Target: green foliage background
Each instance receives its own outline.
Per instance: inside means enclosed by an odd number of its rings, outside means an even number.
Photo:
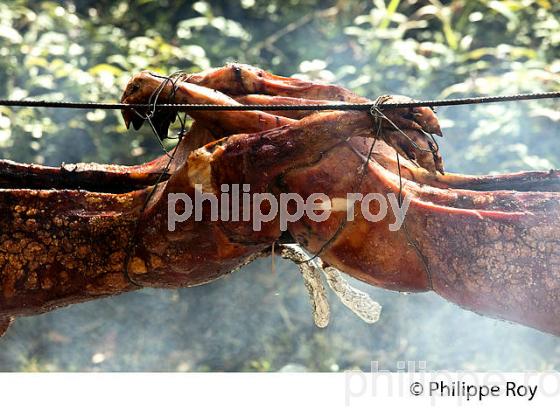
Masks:
[[[93,1],[0,0],[0,98],[27,98],[57,100],[116,101],[131,74],[144,69],[168,73],[181,69],[194,71],[235,61],[257,65],[278,74],[299,76],[340,83],[363,95],[403,94],[418,98],[434,98],[560,90],[560,3],[550,0],[375,0],[371,1],[251,0],[173,1],[169,0]],[[399,360],[424,360],[429,369],[472,370],[541,370],[560,367],[560,344],[558,339],[533,330],[480,317],[459,309],[433,295],[404,295],[363,287],[384,304],[383,318],[374,326],[365,325],[335,302],[333,324],[326,330],[314,329],[304,288],[294,266],[280,263],[278,272],[272,274],[269,261],[259,261],[227,278],[203,287],[174,291],[149,290],[69,308],[38,317],[20,319],[0,343],[0,370],[266,370],[295,369],[333,371],[354,368],[369,369],[370,360],[378,360],[381,368],[397,370]],[[486,106],[445,108],[438,111],[446,137],[442,147],[447,170],[469,174],[560,167],[560,114],[558,102],[540,101]],[[138,133],[125,130],[119,112],[0,108],[0,158],[57,165],[63,162],[99,162],[140,163],[161,154],[161,149],[147,128]]]

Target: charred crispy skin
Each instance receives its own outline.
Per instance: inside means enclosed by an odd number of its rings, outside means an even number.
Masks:
[[[213,222],[205,208],[202,223],[189,219],[172,232],[167,229],[168,193],[194,194],[194,184],[200,184],[205,192],[219,193],[221,184],[250,184],[252,193],[297,193],[305,198],[318,191],[332,198],[345,198],[349,192],[401,195],[410,201],[403,228],[392,233],[387,226],[395,220],[389,217],[372,224],[354,209],[354,220],[345,222],[348,202],[340,201],[327,221],[320,223],[304,218],[287,226],[290,235],[310,252],[319,254],[325,262],[371,285],[402,291],[433,291],[466,308],[487,315],[510,320],[560,335],[560,242],[559,172],[540,172],[478,177],[443,173],[443,163],[428,134],[442,135],[437,120],[429,108],[382,110],[383,115],[373,119],[368,113],[347,111],[309,112],[305,111],[261,112],[190,112],[196,123],[177,146],[172,163],[165,155],[143,166],[130,167],[79,163],[73,171],[1,162],[0,170],[0,335],[14,316],[39,313],[60,306],[137,289],[138,285],[156,287],[194,286],[211,281],[263,254],[281,235],[278,218],[264,224],[261,231],[255,233],[250,222]],[[131,79],[122,101],[146,103],[157,89],[159,102],[233,104],[325,104],[369,101],[343,88],[276,76],[250,66],[233,65],[181,77],[175,83],[144,71]],[[162,138],[176,114],[157,110],[151,119]],[[140,127],[147,112],[124,111],[125,123]],[[144,208],[156,175],[167,172]],[[374,200],[369,209],[375,214],[380,206]],[[395,151],[401,154],[399,173]],[[89,191],[63,190],[59,188],[83,188]],[[371,159],[367,157],[374,142]]]

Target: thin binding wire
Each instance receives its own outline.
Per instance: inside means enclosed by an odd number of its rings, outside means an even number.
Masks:
[[[370,111],[373,104],[369,103],[341,103],[321,105],[317,104],[291,105],[266,105],[262,104],[246,105],[187,104],[159,104],[158,109],[168,108],[173,109],[183,108],[192,111],[249,111],[253,110],[270,111],[279,111],[304,110],[317,111],[321,110]],[[394,108],[431,107],[482,104],[502,102],[560,98],[560,91],[531,93],[496,96],[468,97],[463,98],[447,99],[422,100],[394,103],[385,103],[378,105],[379,109]],[[75,102],[32,100],[20,100],[0,99],[0,106],[82,109],[113,109],[136,108],[149,108],[152,104],[99,103],[95,102]]]

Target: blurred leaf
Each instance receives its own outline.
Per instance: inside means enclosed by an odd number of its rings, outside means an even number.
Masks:
[[[399,4],[400,4],[400,0],[390,0],[388,7],[387,5],[386,15],[379,25],[379,29],[384,29],[388,27],[394,14],[398,8]]]
[[[2,37],[10,41],[11,43],[16,44],[20,44],[23,40],[22,36],[18,33],[18,31],[11,27],[4,25],[0,25],[0,37]]]
[[[109,73],[114,76],[116,77],[122,74],[122,70],[119,68],[115,66],[107,64],[98,64],[88,70],[90,74],[95,75],[97,75],[105,73]]]
[[[509,20],[517,25],[519,22],[519,20],[515,13],[518,9],[525,7],[517,1],[503,1],[493,0],[488,3],[488,7],[493,10],[497,12],[505,17]]]

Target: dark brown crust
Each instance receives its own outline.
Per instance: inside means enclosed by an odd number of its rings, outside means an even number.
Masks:
[[[168,170],[169,178],[159,184],[145,209],[144,205],[154,183],[153,175],[166,169],[167,156],[138,167],[80,164],[73,171],[3,162],[0,167],[0,233],[0,332],[6,329],[12,316],[36,314],[61,306],[138,289],[137,285],[156,287],[194,286],[216,279],[264,253],[283,236],[276,218],[255,233],[250,222],[213,222],[206,207],[201,222],[189,220],[172,232],[167,229],[168,193],[186,193],[192,196],[196,182],[215,194],[221,184],[251,184],[252,193],[298,193],[303,197],[319,191],[337,199],[349,192],[399,194],[395,149],[427,169],[418,168],[410,161],[402,159],[403,195],[411,199],[404,228],[393,233],[387,229],[392,220],[370,223],[359,216],[341,228],[341,211],[322,225],[305,218],[288,226],[289,235],[311,252],[320,252],[322,260],[369,284],[402,291],[433,290],[457,304],[480,313],[519,322],[560,336],[560,247],[559,172],[527,173],[482,177],[436,174],[438,158],[416,153],[386,119],[380,121],[363,112],[292,113],[287,117],[252,111],[193,114],[197,124],[182,141]],[[242,99],[273,103],[277,98],[365,102],[344,88],[275,76],[253,67],[234,65],[183,78],[178,102],[232,103],[232,97],[202,88],[207,86]],[[424,131],[438,134],[437,118],[424,109],[411,116],[409,111],[389,110],[383,113],[417,142]],[[129,87],[122,98],[128,102],[144,102],[161,81],[143,72],[131,81],[140,87]],[[361,180],[362,167],[374,138],[379,138],[372,157]],[[127,121],[138,120],[126,113]]]
[[[102,296],[120,293],[134,288],[124,277],[123,263],[127,243],[144,194],[140,192],[122,195],[89,193],[74,191],[15,190],[0,190],[0,315],[26,315],[39,313],[61,306]]]
[[[5,160],[0,160],[0,189],[18,188],[23,189],[81,189],[96,192],[123,193],[153,185],[161,178],[167,179],[168,175],[161,175],[163,168],[145,169],[137,167],[121,167],[108,165],[90,164],[66,164],[59,167],[49,167],[37,165],[23,164]]]

